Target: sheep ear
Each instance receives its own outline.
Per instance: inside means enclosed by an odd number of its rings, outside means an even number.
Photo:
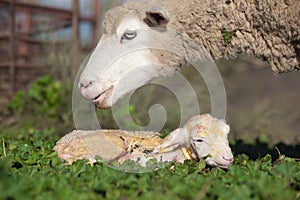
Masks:
[[[166,27],[169,21],[169,16],[167,12],[164,8],[160,7],[153,7],[147,11],[146,12],[146,19],[152,26],[161,27]]]

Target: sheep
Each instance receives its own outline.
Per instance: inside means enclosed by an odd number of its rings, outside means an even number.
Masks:
[[[213,117],[209,114],[203,114],[192,117],[182,128],[176,129],[163,139],[159,137],[160,133],[150,132],[141,132],[143,131],[132,132],[120,130],[75,131],[71,132],[59,140],[56,144],[54,148],[60,158],[70,164],[79,159],[88,159],[90,164],[96,162],[95,156],[98,156],[104,160],[109,161],[117,160],[120,164],[127,160],[134,160],[142,166],[146,166],[147,161],[154,158],[158,161],[177,161],[183,163],[186,159],[197,160],[206,157],[205,162],[209,165],[222,168],[228,168],[233,162],[233,157],[228,140],[229,127],[224,121]]]
[[[154,78],[172,76],[175,72],[188,65],[189,61],[201,56],[214,59],[227,58],[234,58],[239,54],[244,53],[251,54],[268,62],[275,73],[281,73],[299,69],[300,31],[300,21],[299,14],[300,2],[296,0],[285,1],[281,0],[251,1],[246,0],[234,1],[229,0],[223,1],[199,0],[183,0],[179,2],[174,0],[141,0],[128,2],[107,12],[103,21],[103,34],[80,77],[79,84],[79,89],[82,95],[87,99],[95,102],[96,106],[103,109],[110,107],[127,93],[145,84]],[[147,48],[139,51],[133,51],[112,62],[112,53],[126,47],[130,49],[142,45],[142,37],[147,45],[155,44],[155,39],[159,39],[166,44],[166,49],[182,52],[180,56],[168,51]],[[169,34],[165,34],[171,32],[175,34]],[[204,53],[209,52],[209,56]],[[148,32],[141,31],[148,30]]]

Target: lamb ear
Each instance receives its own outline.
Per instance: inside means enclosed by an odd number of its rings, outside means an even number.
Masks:
[[[165,138],[163,143],[154,148],[153,153],[164,153],[174,151],[179,148],[181,147],[185,147],[189,141],[189,134],[186,128],[178,128],[172,132]]]
[[[153,25],[157,27],[166,27],[169,21],[169,15],[165,9],[161,7],[150,7],[152,8],[147,11],[146,12],[146,20],[148,20],[149,21],[151,25]]]

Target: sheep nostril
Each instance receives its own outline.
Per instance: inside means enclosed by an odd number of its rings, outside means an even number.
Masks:
[[[82,89],[87,88],[92,85],[94,81],[90,80],[83,80],[85,81],[81,81],[79,84],[79,88]]]
[[[229,162],[233,162],[233,158],[231,157],[227,157],[223,156],[223,159]]]

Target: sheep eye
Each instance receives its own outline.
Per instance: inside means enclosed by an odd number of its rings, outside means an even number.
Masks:
[[[126,30],[123,35],[121,39],[121,41],[125,39],[127,40],[131,40],[136,37],[137,34],[136,31]]]

